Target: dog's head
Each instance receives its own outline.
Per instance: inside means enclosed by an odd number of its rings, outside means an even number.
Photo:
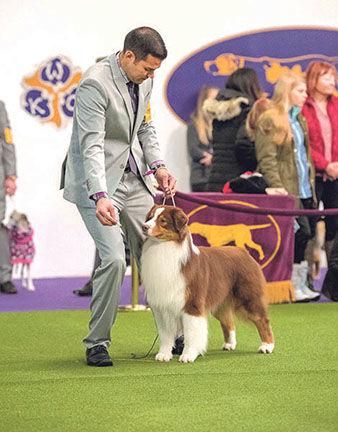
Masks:
[[[9,230],[10,229],[15,227],[22,232],[28,232],[30,229],[30,224],[26,215],[15,210],[11,213],[9,221],[8,226]]]
[[[182,242],[185,238],[188,232],[187,223],[188,225],[188,218],[182,209],[173,206],[161,205],[154,205],[148,213],[144,224],[143,225],[143,232],[147,237],[151,237],[163,241],[171,241]]]

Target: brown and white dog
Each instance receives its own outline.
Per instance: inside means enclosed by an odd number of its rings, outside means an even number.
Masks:
[[[149,211],[142,229],[147,238],[144,244],[141,260],[141,276],[150,306],[154,315],[160,338],[160,349],[156,356],[157,361],[170,361],[176,336],[184,335],[184,350],[179,359],[182,363],[193,362],[200,355],[206,353],[208,336],[208,316],[211,312],[220,322],[224,336],[223,349],[228,351],[236,349],[236,335],[234,321],[234,314],[239,312],[256,325],[261,341],[258,352],[271,353],[274,348],[274,339],[267,313],[267,305],[264,294],[266,281],[259,266],[246,250],[234,246],[216,247],[196,247],[193,243],[188,227],[188,218],[182,210],[172,206],[155,206]]]

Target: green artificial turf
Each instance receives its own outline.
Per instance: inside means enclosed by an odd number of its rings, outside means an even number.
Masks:
[[[85,311],[65,311],[0,314],[0,339],[1,347],[0,370],[0,431],[124,431],[232,431],[328,432],[337,430],[337,372],[338,362],[337,303],[324,304],[307,304],[275,305],[270,307],[270,315],[276,339],[276,349],[272,355],[256,354],[260,342],[255,329],[244,323],[238,323],[238,347],[235,352],[227,353],[220,350],[222,336],[217,320],[210,319],[209,349],[207,355],[192,364],[185,365],[178,363],[176,356],[168,365],[154,361],[157,344],[147,359],[133,359],[131,353],[142,355],[148,351],[156,334],[151,312],[120,312],[113,333],[112,355],[114,360],[114,368],[91,368],[84,364],[84,349],[80,341],[85,334],[89,314]]]

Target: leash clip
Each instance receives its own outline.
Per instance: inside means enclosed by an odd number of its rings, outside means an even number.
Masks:
[[[172,201],[173,206],[176,207],[176,206],[175,202],[174,197],[171,190],[170,191],[170,197]],[[165,205],[166,204],[166,200],[170,198],[168,197],[164,194],[162,205]]]

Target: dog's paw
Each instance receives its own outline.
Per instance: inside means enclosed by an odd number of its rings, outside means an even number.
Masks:
[[[194,362],[197,357],[198,357],[198,353],[192,352],[188,353],[184,353],[184,351],[180,357],[179,356],[179,361],[182,363],[190,363]]]
[[[269,343],[263,342],[259,348],[258,352],[260,353],[269,354],[273,352],[274,348],[274,343]]]
[[[228,343],[224,343],[222,347],[223,350],[226,351],[234,351],[236,348],[236,344],[237,346],[236,342],[229,343],[228,341]]]
[[[173,356],[171,352],[170,353],[166,353],[160,352],[155,356],[155,360],[157,361],[164,362],[169,362],[172,358]]]

